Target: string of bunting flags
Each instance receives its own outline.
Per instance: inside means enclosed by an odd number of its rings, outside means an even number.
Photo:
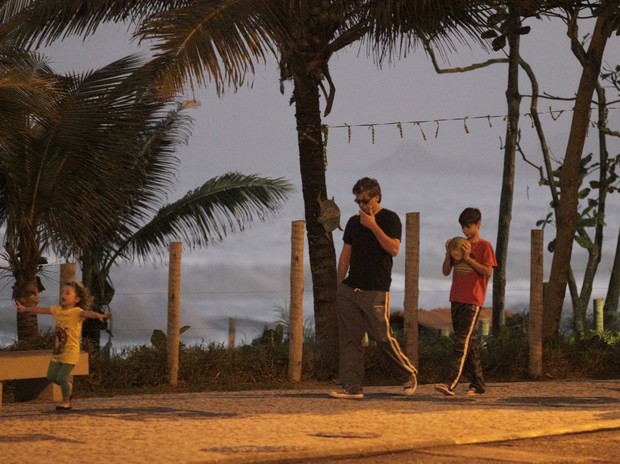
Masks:
[[[353,128],[360,127],[365,127],[369,129],[371,133],[372,144],[375,144],[375,133],[376,127],[383,126],[395,126],[399,132],[400,138],[404,138],[404,126],[411,125],[417,128],[421,133],[423,140],[427,141],[427,135],[422,124],[434,124],[435,128],[434,137],[438,138],[440,127],[440,123],[453,122],[462,122],[464,132],[469,135],[468,121],[477,120],[486,120],[490,128],[493,128],[492,120],[500,119],[505,122],[508,115],[487,115],[485,116],[468,116],[453,118],[444,118],[428,120],[420,120],[401,122],[402,121],[378,123],[350,124],[345,123],[340,125],[322,125],[323,140],[326,147],[328,135],[330,129],[346,129],[349,143],[351,142]],[[573,109],[565,109],[555,110],[550,106],[547,111],[541,112],[537,112],[538,115],[547,115],[551,117],[553,121],[557,121],[564,112],[573,112]],[[529,117],[531,121],[531,127],[534,128],[534,121],[532,113],[524,113],[519,116]],[[597,128],[597,123],[591,120],[591,124],[593,128]],[[610,107],[606,110],[616,110],[620,108],[614,107]]]

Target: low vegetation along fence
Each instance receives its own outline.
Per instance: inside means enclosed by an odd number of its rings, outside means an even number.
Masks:
[[[304,266],[304,245],[305,221],[293,221],[291,229],[291,246],[290,279],[288,378],[292,381],[300,381],[302,374],[302,358],[304,334],[303,322]],[[405,244],[405,278],[403,324],[404,350],[415,365],[419,365],[419,350],[418,315],[420,247],[420,220],[419,213],[407,213],[406,217]],[[534,378],[542,376],[543,370],[542,310],[543,306],[543,271],[544,233],[542,229],[531,230],[530,282],[529,295],[528,337],[529,355],[529,375]],[[172,387],[178,384],[181,307],[181,278],[182,244],[174,241],[169,248],[167,328],[166,341],[168,381]],[[60,287],[67,281],[76,279],[76,264],[69,263],[61,265],[60,280]],[[595,306],[595,322],[602,332],[602,322],[603,300]],[[231,318],[229,322],[229,346],[235,347],[235,320]],[[482,335],[488,334],[489,320],[480,320]]]
[[[289,357],[288,376],[290,380],[298,382],[301,378],[303,330],[304,255],[305,221],[293,221],[291,227],[290,303],[289,338]],[[404,350],[416,366],[419,360],[418,306],[419,290],[420,240],[420,215],[416,212],[406,214],[405,235],[405,286],[404,309]],[[529,325],[528,329],[530,354],[529,359],[530,376],[537,377],[542,376],[542,315],[543,293],[543,254],[544,238],[542,230],[532,230],[531,245],[530,302]],[[180,331],[181,271],[182,245],[178,242],[170,244],[169,270],[167,344],[169,381],[171,385],[177,385]],[[229,328],[229,346],[234,346],[235,321],[231,318]]]

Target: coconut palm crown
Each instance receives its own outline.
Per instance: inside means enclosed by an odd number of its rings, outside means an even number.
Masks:
[[[120,259],[144,259],[163,252],[170,240],[181,240],[192,247],[203,247],[221,240],[228,232],[241,229],[255,219],[261,219],[279,210],[292,186],[284,180],[230,173],[211,179],[173,203],[166,204],[166,199],[172,191],[178,162],[174,152],[190,135],[191,119],[185,114],[192,104],[161,100],[152,87],[152,67],[144,66],[137,57],[129,56],[94,71],[55,77],[54,111],[45,116],[23,109],[21,138],[12,144],[3,144],[0,165],[0,203],[5,225],[4,257],[15,281],[13,297],[35,305],[41,287],[36,276],[50,251],[65,259],[81,259],[86,282],[95,274],[107,281],[111,266]],[[36,320],[18,317],[18,339],[36,334]]]

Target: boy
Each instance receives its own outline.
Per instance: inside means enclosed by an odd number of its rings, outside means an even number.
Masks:
[[[450,246],[453,239],[446,241],[446,253],[441,272],[447,277],[454,268],[450,293],[451,313],[454,335],[453,359],[444,378],[445,382],[435,386],[436,390],[447,396],[454,396],[456,387],[463,375],[471,381],[466,394],[470,396],[484,394],[485,387],[480,360],[480,346],[476,331],[480,310],[484,303],[488,281],[497,265],[496,258],[491,243],[481,238],[479,232],[481,225],[481,214],[478,208],[465,208],[459,217],[459,222],[466,239],[462,241],[457,249]],[[457,257],[452,257],[451,250]]]

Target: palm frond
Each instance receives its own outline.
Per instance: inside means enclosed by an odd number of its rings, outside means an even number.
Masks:
[[[379,62],[397,56],[406,55],[409,50],[420,44],[422,39],[431,41],[443,52],[457,50],[457,44],[469,45],[472,41],[484,46],[484,42],[480,38],[481,32],[486,29],[486,19],[493,13],[486,3],[475,0],[414,0],[410,1],[398,0],[383,0],[376,2],[369,2],[367,16],[374,25],[369,37],[369,45]]]
[[[157,12],[178,8],[192,2],[187,0],[29,0],[10,0],[5,2],[0,9],[0,41],[8,41],[19,46],[38,48],[67,37],[71,35],[88,36],[96,32],[98,28],[107,23],[115,23],[124,22],[131,24],[139,22],[141,18]]]
[[[140,166],[144,144],[144,137],[165,113],[165,103],[150,97],[144,86],[124,87],[125,80],[140,68],[139,59],[128,57],[95,71],[61,78],[60,83],[66,93],[55,101],[62,116],[54,120],[40,120],[37,125],[30,127],[29,138],[22,138],[22,147],[6,158],[13,163],[8,172],[17,179],[11,183],[14,202],[11,217],[28,217],[34,220],[33,211],[38,211],[37,221],[41,226],[41,232],[57,242],[71,243],[76,250],[99,238],[100,231],[112,230],[121,223],[120,218],[127,208],[126,192],[120,185],[142,185],[145,169]],[[169,160],[172,166],[176,168],[175,160]],[[19,228],[19,223],[12,222],[13,226]]]
[[[280,3],[267,0],[221,0],[219,1],[196,1],[186,7],[153,15],[146,19],[135,34],[142,40],[152,40],[156,57],[163,66],[166,77],[164,81],[173,84],[175,89],[180,89],[188,82],[203,86],[210,82],[214,83],[219,94],[228,85],[235,87],[244,84],[248,74],[254,74],[256,61],[265,61],[268,55],[276,55],[274,37],[279,37],[286,29],[286,21]]]
[[[0,145],[7,150],[7,140],[19,137],[24,134],[14,131],[16,127],[24,124],[26,115],[32,119],[53,119],[57,114],[56,102],[55,97],[61,94],[61,90],[57,84],[57,77],[48,66],[45,60],[41,55],[14,48],[0,45],[0,109],[0,124],[5,130],[0,133]]]
[[[200,187],[187,193],[183,198],[160,209],[157,215],[139,230],[134,232],[127,242],[120,245],[117,251],[122,254],[126,249],[132,249],[128,254],[146,259],[153,254],[164,254],[171,241],[182,241],[193,247],[202,247],[219,242],[230,232],[244,229],[253,219],[264,220],[268,215],[279,211],[288,194],[293,190],[292,184],[281,178],[274,179],[232,172],[213,178]]]
[[[183,112],[192,105],[180,103],[164,117],[145,126],[135,137],[136,142],[134,148],[135,153],[123,164],[123,177],[119,178],[117,193],[122,202],[117,205],[122,227],[117,230],[107,230],[100,228],[98,242],[106,243],[114,240],[115,235],[123,237],[137,229],[157,212],[172,189],[179,161],[175,154],[178,145],[186,143],[191,132],[192,119]]]

